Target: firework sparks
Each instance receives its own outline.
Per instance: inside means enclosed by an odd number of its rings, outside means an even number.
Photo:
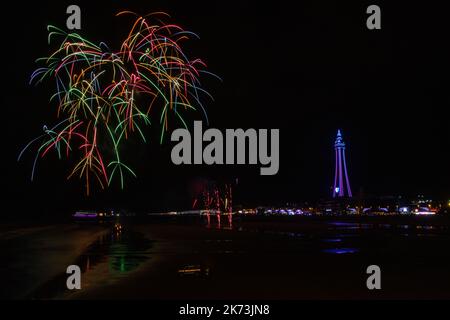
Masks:
[[[43,157],[51,150],[56,150],[59,158],[73,154],[77,161],[68,177],[78,176],[86,181],[86,193],[89,194],[92,180],[97,181],[101,188],[106,188],[118,176],[122,189],[124,185],[124,174],[136,176],[135,171],[123,162],[120,151],[121,147],[132,136],[138,136],[141,141],[146,142],[144,127],[151,124],[150,114],[156,112],[160,128],[160,143],[173,123],[186,127],[184,112],[201,110],[206,118],[206,113],[201,101],[202,95],[212,96],[201,88],[200,77],[202,73],[207,73],[205,63],[199,59],[189,60],[182,49],[182,42],[196,35],[176,25],[163,23],[160,17],[167,18],[167,14],[157,13],[143,18],[125,10],[117,15],[133,14],[137,17],[128,35],[121,45],[120,51],[111,51],[105,43],[95,44],[75,33],[68,33],[54,26],[48,26],[49,34],[48,38],[49,44],[55,38],[61,39],[60,45],[50,56],[36,60],[44,66],[33,72],[30,83],[40,83],[49,79],[56,80],[56,91],[50,98],[51,103],[57,103],[56,115],[61,121],[50,129],[44,126],[44,133],[27,144],[19,155],[19,160],[27,149],[37,145],[37,152],[33,165],[31,178],[33,179],[38,158]]]

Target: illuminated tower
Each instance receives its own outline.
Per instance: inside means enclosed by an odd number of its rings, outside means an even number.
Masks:
[[[348,177],[345,154],[345,144],[342,138],[341,132],[342,131],[338,130],[337,135],[334,146],[335,148],[335,174],[333,192],[333,197],[343,197],[345,196],[352,197],[352,194]],[[344,181],[345,183],[345,189],[344,186]],[[345,176],[345,181],[343,180]]]

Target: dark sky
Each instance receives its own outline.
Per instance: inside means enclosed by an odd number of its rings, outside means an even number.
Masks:
[[[333,143],[337,129],[342,129],[347,146],[347,159],[353,191],[377,195],[408,195],[421,194],[447,198],[450,194],[449,150],[450,146],[448,109],[450,105],[449,90],[448,12],[439,2],[414,4],[409,1],[372,2],[362,1],[260,1],[252,3],[243,1],[146,1],[85,1],[43,1],[26,5],[19,2],[2,15],[2,56],[4,77],[2,107],[7,111],[3,120],[6,124],[3,173],[8,207],[20,212],[30,211],[43,212],[92,207],[111,207],[144,210],[174,209],[188,207],[191,200],[190,184],[200,179],[224,181],[240,178],[235,191],[236,201],[246,204],[265,204],[323,198],[330,194],[334,161]],[[29,77],[37,66],[34,59],[49,54],[46,26],[50,23],[65,29],[66,7],[70,4],[79,4],[82,10],[82,35],[96,42],[104,41],[117,47],[127,33],[131,20],[113,16],[123,8],[143,14],[162,10],[172,15],[172,21],[199,35],[201,39],[192,41],[186,48],[189,57],[201,57],[208,65],[208,70],[220,76],[224,82],[206,78],[203,85],[215,98],[214,103],[205,99],[211,126],[218,128],[280,128],[280,170],[277,176],[259,176],[259,166],[174,166],[170,160],[171,141],[166,141],[161,147],[156,137],[145,147],[137,143],[126,150],[129,162],[136,170],[138,178],[128,180],[124,192],[115,186],[106,191],[97,190],[89,197],[85,197],[83,185],[76,179],[66,180],[70,167],[52,156],[39,162],[36,179],[32,184],[29,179],[33,157],[31,152],[19,163],[15,162],[19,151],[28,141],[40,134],[43,125],[55,123],[55,105],[47,102],[54,89],[52,81],[37,87],[28,85]],[[380,5],[382,12],[382,30],[371,31],[366,28],[366,6],[374,3]]]

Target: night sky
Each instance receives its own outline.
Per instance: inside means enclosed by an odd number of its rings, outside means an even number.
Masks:
[[[333,145],[337,129],[342,129],[347,148],[347,163],[353,192],[367,195],[425,195],[444,198],[450,196],[449,71],[449,40],[448,11],[440,4],[414,4],[408,0],[388,3],[361,1],[276,1],[267,3],[238,1],[142,1],[42,1],[30,4],[19,2],[2,15],[3,94],[2,99],[4,131],[3,170],[6,203],[14,214],[59,212],[82,208],[120,208],[145,211],[189,208],[191,201],[193,185],[200,180],[226,181],[240,179],[235,191],[236,202],[248,205],[273,204],[323,198],[331,194],[334,160]],[[114,16],[119,10],[131,10],[143,15],[157,10],[170,13],[173,22],[199,35],[201,40],[191,40],[185,50],[190,58],[200,57],[208,64],[208,70],[220,76],[224,82],[205,77],[202,86],[216,98],[214,102],[204,99],[212,128],[280,128],[280,170],[276,176],[259,176],[259,166],[176,166],[171,163],[170,152],[174,144],[167,139],[161,146],[156,135],[147,145],[131,144],[126,151],[127,160],[137,173],[138,179],[128,179],[124,192],[116,185],[105,191],[97,190],[87,198],[81,181],[67,178],[70,168],[65,161],[60,161],[53,155],[39,162],[35,182],[29,180],[34,154],[30,153],[18,164],[17,155],[26,143],[41,133],[43,125],[56,124],[56,105],[47,102],[54,89],[54,83],[50,81],[36,87],[28,84],[31,73],[39,66],[33,61],[52,52],[47,44],[46,25],[51,24],[65,28],[67,7],[77,3],[82,9],[81,35],[96,42],[105,41],[116,48],[128,32],[131,20]],[[366,7],[371,4],[379,4],[382,11],[382,30],[366,29]]]

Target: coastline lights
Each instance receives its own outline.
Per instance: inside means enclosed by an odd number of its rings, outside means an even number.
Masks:
[[[434,215],[437,213],[434,211],[428,210],[428,208],[418,208],[420,209],[415,209],[414,212],[415,215]]]
[[[406,207],[400,207],[399,209],[399,213],[402,214],[409,214],[410,212],[410,208],[405,206]]]

